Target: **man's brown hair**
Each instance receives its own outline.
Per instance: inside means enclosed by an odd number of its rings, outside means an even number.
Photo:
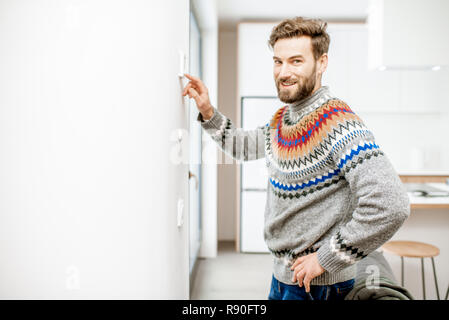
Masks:
[[[324,54],[328,52],[330,41],[330,37],[326,31],[327,23],[319,19],[310,19],[302,17],[297,17],[290,19],[286,19],[282,21],[276,26],[272,30],[268,43],[271,48],[274,48],[275,42],[281,39],[292,38],[302,36],[311,36],[312,50],[315,60],[315,61]]]

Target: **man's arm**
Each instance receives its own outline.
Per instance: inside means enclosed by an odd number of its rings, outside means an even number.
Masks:
[[[232,121],[224,115],[216,108],[211,105],[210,102],[207,89],[199,78],[190,76],[186,74],[186,77],[192,80],[184,89],[183,95],[189,94],[189,98],[194,98],[199,112],[197,120],[206,132],[215,141],[222,151],[237,160],[246,161],[259,159],[265,157],[265,148],[266,134],[269,124],[259,126],[252,130],[244,130],[240,128],[236,128]]]
[[[201,113],[199,113],[197,119],[201,124],[203,128],[217,144],[221,150],[236,160],[246,161],[259,159],[265,157],[265,149],[266,131],[269,125],[260,126],[252,130],[244,130],[240,128],[236,128],[231,120],[225,116],[214,107],[213,108],[213,115],[209,120],[204,121]]]
[[[335,139],[332,144],[331,155],[336,167],[348,183],[352,194],[357,198],[357,205],[349,221],[338,230],[317,252],[318,261],[323,268],[330,272],[336,272],[360,260],[389,240],[400,227],[410,214],[410,205],[408,196],[404,186],[388,158],[376,143],[373,133],[367,128],[359,117],[352,113],[342,114],[338,119],[338,132],[334,129]]]

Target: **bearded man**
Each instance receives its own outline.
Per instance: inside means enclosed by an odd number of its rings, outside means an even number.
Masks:
[[[232,121],[210,104],[207,88],[200,79],[186,74],[190,81],[184,89],[183,95],[195,99],[199,112],[197,120],[201,123],[202,127],[225,153],[238,160],[248,161],[265,157],[268,171],[267,198],[264,216],[264,239],[273,257],[273,271],[271,287],[268,299],[329,300],[342,300],[353,287],[356,270],[356,263],[390,239],[411,213],[408,195],[395,170],[386,155],[376,143],[373,134],[344,101],[334,96],[327,86],[321,86],[322,76],[327,67],[330,38],[326,31],[327,23],[320,20],[296,17],[283,21],[273,28],[268,44],[273,48],[273,73],[279,99],[286,104],[277,110],[267,123],[252,130],[244,130],[235,127]],[[243,150],[236,150],[236,145],[243,146]]]

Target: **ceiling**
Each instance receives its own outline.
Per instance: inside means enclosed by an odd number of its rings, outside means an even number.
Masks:
[[[296,16],[303,16],[313,18],[320,18],[331,22],[344,21],[348,22],[353,21],[365,21],[367,16],[368,8],[370,0],[271,0],[217,0],[217,5],[219,25],[220,30],[235,30],[238,22],[243,21],[261,21],[268,22],[277,21]]]

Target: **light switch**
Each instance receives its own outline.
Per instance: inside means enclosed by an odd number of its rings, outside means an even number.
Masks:
[[[177,226],[180,227],[183,225],[183,216],[184,202],[182,198],[180,198],[179,200],[178,198],[177,222]]]
[[[184,77],[184,73],[186,73],[187,57],[185,53],[183,51],[179,50],[179,71],[178,75],[181,79],[182,78]]]

